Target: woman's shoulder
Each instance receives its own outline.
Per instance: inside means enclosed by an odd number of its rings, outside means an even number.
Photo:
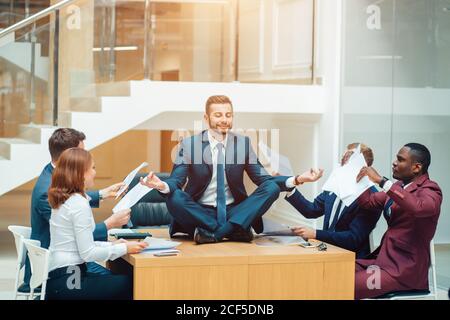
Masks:
[[[66,200],[65,205],[69,206],[70,207],[90,207],[89,202],[89,200],[81,194],[79,193],[74,193]]]

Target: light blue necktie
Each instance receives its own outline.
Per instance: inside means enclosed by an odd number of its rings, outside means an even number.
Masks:
[[[217,146],[218,151],[217,164],[217,200],[216,198],[217,204],[217,219],[220,226],[226,224],[226,208],[225,189],[224,160],[223,147],[223,143],[218,143]]]
[[[384,218],[388,220],[390,218],[391,214],[391,205],[392,207],[394,200],[390,198],[387,202],[385,206],[384,207],[383,212]]]

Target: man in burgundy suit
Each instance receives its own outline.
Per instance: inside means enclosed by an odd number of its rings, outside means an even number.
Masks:
[[[428,289],[428,273],[430,262],[430,242],[434,236],[439,216],[442,199],[442,193],[440,187],[434,182],[429,179],[428,170],[431,160],[430,151],[424,146],[417,143],[409,143],[400,149],[393,164],[393,178],[399,181],[394,183],[378,174],[372,167],[363,167],[357,178],[358,182],[364,175],[382,188],[383,192],[371,193],[367,190],[359,199],[360,206],[367,209],[382,209],[388,224],[388,228],[383,237],[380,245],[374,252],[364,259],[356,259],[355,288],[355,299],[359,299],[376,297],[390,292]]]

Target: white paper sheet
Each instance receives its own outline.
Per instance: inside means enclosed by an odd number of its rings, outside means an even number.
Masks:
[[[357,188],[354,194],[351,195],[342,199],[343,202],[346,207],[350,206],[361,194],[374,185],[367,176],[366,176],[361,179],[360,183],[357,184]]]
[[[118,192],[117,191],[116,199],[119,198],[119,197],[129,186],[136,175],[141,169],[147,166],[148,166],[148,164],[147,162],[143,162],[142,164],[128,174],[124,181],[123,180],[124,186],[120,188]]]
[[[345,165],[334,169],[327,181],[325,183],[322,189],[328,191],[335,193],[343,202],[346,206],[350,206],[363,192],[374,185],[366,176],[358,182],[356,182],[356,178],[362,167],[366,166],[365,158],[358,147]]]
[[[255,238],[255,244],[259,246],[279,246],[294,245],[298,245],[302,243],[306,243],[306,242],[302,237],[296,236],[272,236],[260,235]]]
[[[290,227],[284,224],[279,223],[269,218],[267,218],[263,217],[263,227],[264,225],[263,233],[264,235],[281,236],[295,236],[295,235],[290,228]]]
[[[160,238],[151,237],[147,237],[143,240],[148,244],[148,247],[142,251],[162,250],[164,250],[173,249],[181,244],[181,242],[177,242],[164,239]]]
[[[163,250],[157,249],[153,250],[153,249],[150,250],[148,249],[141,251],[141,254],[151,254],[153,255],[158,254],[169,253],[178,254],[180,251],[176,249],[167,249]]]
[[[138,183],[118,202],[116,206],[112,209],[113,213],[116,213],[122,210],[129,209],[134,205],[143,197],[149,192],[153,189],[141,184],[142,183]],[[127,225],[130,229],[133,226],[130,219]]]
[[[270,149],[267,145],[260,141],[258,146],[262,154],[270,164],[271,168],[275,171],[284,176],[294,176],[291,164],[289,160],[286,156],[280,154]]]

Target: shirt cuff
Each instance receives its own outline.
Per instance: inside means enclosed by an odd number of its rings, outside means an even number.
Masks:
[[[383,192],[388,192],[391,188],[393,184],[392,181],[389,180],[385,182],[382,189],[385,191]]]
[[[164,186],[164,190],[163,188],[160,192],[164,194],[168,194],[170,191],[170,189],[167,183],[165,182],[163,182]]]
[[[290,177],[286,180],[285,184],[287,188],[293,188],[295,187],[294,180],[295,182],[295,177]]]
[[[287,199],[293,195],[296,191],[296,188],[293,189],[293,190],[286,193],[285,199]]]
[[[127,252],[127,247],[125,243],[122,243],[118,244],[112,245],[112,255],[110,259],[112,261],[126,254]]]
[[[109,247],[113,245],[113,243],[109,241],[95,241],[96,246],[101,247]]]

